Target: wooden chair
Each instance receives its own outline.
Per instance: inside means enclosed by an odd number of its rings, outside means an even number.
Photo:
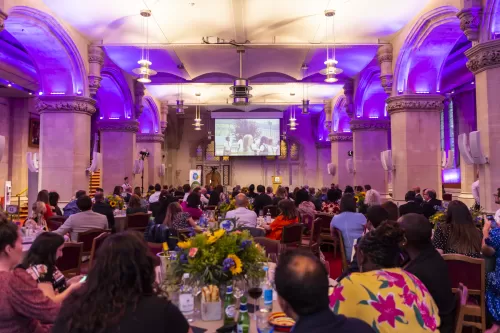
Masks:
[[[308,237],[303,236],[301,246],[304,247],[310,248],[313,253],[319,253],[319,241],[321,230],[320,226],[321,224],[321,219],[317,218],[316,218],[312,224],[311,233]]]
[[[323,213],[317,213],[315,217],[321,219],[320,226],[320,230],[319,245],[327,244],[333,246],[334,252],[334,257],[338,256],[337,255],[337,249],[339,246],[339,241],[337,236],[331,233],[330,228],[331,221],[334,215]]]
[[[90,257],[89,267],[92,267],[92,264],[95,259],[95,255],[97,251],[104,241],[111,233],[109,232],[103,232],[98,236],[93,239],[93,240]]]
[[[82,242],[83,244],[83,251],[82,255],[85,256],[89,256],[91,253],[94,238],[95,238],[104,232],[108,231],[109,230],[99,229],[92,229],[85,232],[79,233],[77,239],[78,242]]]
[[[83,249],[83,243],[65,242],[62,251],[63,255],[57,259],[56,263],[56,267],[67,277],[75,276],[80,274],[81,270],[81,266]]]
[[[47,226],[49,230],[50,231],[54,231],[58,229],[58,228],[64,223],[51,218],[50,218],[45,222],[47,222]]]
[[[456,312],[455,321],[455,333],[462,333],[463,327],[464,326],[465,308],[467,304],[468,295],[468,291],[467,287],[463,286],[463,284],[460,284],[459,288],[457,289],[457,293],[455,294],[456,298],[456,303],[455,314]]]
[[[332,237],[338,239],[338,243],[339,245],[341,258],[342,266],[342,272],[344,272],[347,268],[348,267],[346,254],[344,244],[343,238],[342,234],[340,230],[336,228],[335,227],[332,231]]]
[[[187,241],[189,239],[191,231],[190,229],[178,229],[177,232],[178,241],[182,241],[180,242]]]
[[[285,250],[289,247],[300,247],[302,243],[302,239],[303,225],[299,223],[295,223],[295,224],[288,225],[283,228],[283,230],[281,240],[281,244],[283,249]]]
[[[300,216],[300,223],[304,225],[308,230],[311,230],[314,218],[310,215],[305,215],[305,214]]]
[[[254,240],[255,242],[263,247],[268,255],[272,253],[277,255],[276,256],[278,258],[281,252],[281,244],[279,241],[270,239],[265,237],[255,237]]]
[[[266,216],[268,211],[271,213],[271,217],[274,218],[278,216],[278,207],[274,205],[268,205],[263,207],[263,212],[264,216]]]
[[[463,316],[477,317],[480,321],[462,321],[462,326],[470,326],[475,327],[485,332],[486,328],[485,290],[486,281],[485,280],[485,263],[484,259],[471,258],[465,255],[453,254],[444,254],[443,258],[447,264],[453,293],[458,293],[460,289],[468,295],[474,295],[479,296],[479,302],[467,297],[465,304],[460,310],[463,311]]]
[[[134,213],[136,214],[132,214],[128,215],[126,221],[125,226],[125,230],[133,230],[140,231],[144,232],[145,231],[150,219],[151,215],[152,214],[146,213]]]
[[[217,206],[215,205],[208,205],[210,206],[206,206],[205,210],[216,210],[217,208]]]

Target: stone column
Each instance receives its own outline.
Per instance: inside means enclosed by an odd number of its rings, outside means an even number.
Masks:
[[[442,196],[440,129],[440,114],[443,109],[443,103],[444,97],[440,95],[425,95],[407,94],[388,98],[387,107],[391,121],[392,155],[395,168],[393,180],[393,198],[397,201],[404,201],[404,197],[407,191],[416,185],[422,188],[430,188],[436,190],[439,198]]]
[[[332,111],[333,109],[332,104],[332,100],[324,100],[324,105],[325,119],[325,123],[324,125],[326,130],[327,128],[328,132],[329,133],[330,133],[332,129]]]
[[[159,174],[159,168],[162,163],[163,158],[162,157],[163,154],[162,149],[162,144],[164,140],[164,135],[162,134],[146,133],[142,134],[138,133],[136,138],[138,151],[143,150],[143,149],[149,152],[150,154],[146,160],[144,166],[144,188],[147,190],[148,185],[154,185],[157,183],[162,183],[162,178]]]
[[[36,105],[36,109],[40,114],[40,169],[39,173],[40,189],[57,190],[60,195],[62,202],[69,201],[74,195],[77,190],[88,190],[89,182],[86,172],[90,162],[90,136],[91,116],[95,111],[95,101],[91,98],[75,96],[55,95],[51,96],[39,96]]]
[[[139,119],[143,111],[143,98],[145,94],[145,87],[143,83],[136,81],[134,81],[134,102],[135,119]]]
[[[477,128],[480,132],[482,151],[488,159],[488,164],[479,166],[480,193],[481,204],[489,213],[499,208],[494,202],[493,194],[500,185],[500,151],[499,147],[500,139],[500,94],[498,88],[500,85],[500,39],[498,39],[479,44],[468,50],[464,53],[468,57],[467,68],[475,74],[477,121]]]
[[[377,52],[377,59],[379,63],[381,71],[380,72],[380,78],[381,84],[385,92],[390,96],[392,92],[393,80],[392,64],[393,56],[393,49],[391,44],[385,44],[380,46]]]
[[[353,103],[354,87],[354,83],[352,79],[346,79],[346,81],[343,87],[345,99],[345,109],[347,114],[351,119],[355,116],[354,111],[355,111]]]
[[[479,39],[481,23],[482,11],[482,7],[481,0],[461,0],[463,9],[457,13],[457,16],[460,20],[460,27],[466,36],[468,40],[472,42],[474,46],[478,43]]]
[[[338,184],[341,189],[344,189],[346,185],[353,185],[353,175],[348,173],[346,166],[346,161],[349,157],[348,152],[353,149],[353,138],[352,134],[348,133],[330,133],[329,138],[331,142],[331,161],[336,167],[336,173],[333,179],[333,183]]]
[[[101,47],[97,45],[91,44],[88,48],[89,72],[89,77],[88,75],[89,83],[89,88],[91,97],[95,97],[97,92],[100,87],[102,78],[101,75],[101,71],[104,61],[104,53]]]
[[[105,194],[113,191],[114,186],[122,185],[124,177],[128,177],[132,186],[134,178],[133,171],[134,160],[138,158],[136,152],[136,134],[139,128],[139,123],[135,120],[101,120],[98,125],[101,135],[100,146],[101,144],[102,166],[102,183]]]
[[[168,119],[168,111],[169,107],[168,105],[168,101],[162,101],[160,105],[161,117],[161,131],[164,135],[165,133],[167,128],[168,122],[167,117]]]
[[[381,194],[382,198],[388,198],[387,177],[387,172],[383,169],[380,158],[380,153],[388,149],[388,131],[390,128],[390,120],[378,120],[356,119],[351,121],[351,130],[353,134],[353,156],[355,173],[354,178],[354,185],[359,185],[363,186],[367,184],[371,185],[373,189],[377,190]]]

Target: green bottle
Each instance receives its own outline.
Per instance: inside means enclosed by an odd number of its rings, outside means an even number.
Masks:
[[[245,296],[243,296],[240,300],[240,309],[237,322],[237,333],[249,333],[250,327],[250,320],[247,307],[247,300]]]
[[[235,300],[232,294],[233,290],[232,286],[228,284],[227,288],[224,303],[224,325],[233,324],[234,324],[235,318]]]

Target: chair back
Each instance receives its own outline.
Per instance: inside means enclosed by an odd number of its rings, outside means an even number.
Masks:
[[[52,217],[46,221],[49,231],[54,231],[58,229],[58,228],[64,223],[57,220],[53,219],[52,218]]]
[[[330,235],[330,226],[333,215],[322,213],[317,213],[315,216],[315,218],[320,219],[319,227],[321,231],[320,232],[321,234]]]
[[[183,242],[183,241],[187,241],[189,239],[191,231],[190,229],[177,229],[177,233],[178,241]]]
[[[95,258],[95,255],[98,249],[102,244],[107,237],[112,233],[109,232],[104,232],[102,233],[93,239],[92,247],[91,249],[90,258],[89,267],[92,267],[92,264]]]
[[[311,229],[310,242],[310,247],[316,245],[314,244],[319,244],[319,240],[321,232],[321,219],[317,218],[313,221]]]
[[[151,254],[155,256],[155,258],[157,254],[163,251],[163,247],[162,243],[154,243],[148,242],[147,244]]]
[[[266,233],[264,229],[259,228],[245,227],[241,227],[236,229],[242,231],[246,230],[249,231],[250,235],[253,237],[265,237]]]
[[[295,224],[288,225],[283,228],[281,243],[282,244],[286,246],[294,246],[298,247],[302,244],[302,239],[303,225],[299,223],[295,223]]]
[[[67,277],[73,275],[75,276],[80,274],[81,270],[81,266],[83,250],[83,243],[65,242],[62,251],[62,256],[56,260],[56,267]]]
[[[279,241],[270,239],[265,237],[255,237],[254,239],[255,243],[256,243],[263,247],[268,255],[272,253],[276,254],[277,258],[278,257],[281,251],[281,245]]]
[[[454,293],[458,290],[461,284],[466,286],[470,295],[484,295],[485,289],[485,263],[484,259],[479,259],[457,254],[444,254],[443,257],[447,265],[452,289]]]
[[[274,218],[278,216],[278,207],[274,205],[268,205],[263,207],[263,212],[264,216],[267,215],[268,210],[269,211],[271,215],[272,218]]]
[[[346,254],[344,244],[343,238],[342,234],[340,230],[336,228],[335,227],[332,231],[332,236],[338,240],[339,244],[341,258],[342,266],[342,272],[344,272],[347,268],[348,267]]]
[[[106,230],[102,229],[91,229],[85,232],[79,233],[78,234],[77,241],[83,243],[83,251],[82,255],[87,256],[85,255],[90,255],[92,248],[94,238],[95,238],[104,232],[106,232]]]
[[[131,214],[127,216],[127,220],[125,228],[125,230],[129,230],[144,231],[148,225],[151,214],[147,213],[134,213],[136,214]]]
[[[313,216],[305,214],[304,214],[300,216],[301,223],[310,230],[312,227],[313,220],[314,220]]]
[[[216,210],[217,208],[217,206],[215,205],[209,205],[207,206],[206,206],[205,210]]]

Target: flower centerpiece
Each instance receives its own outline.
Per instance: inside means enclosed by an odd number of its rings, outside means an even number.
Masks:
[[[365,204],[364,203],[366,195],[366,192],[359,192],[354,195],[354,197],[355,201],[358,207],[360,207]]]
[[[124,206],[124,202],[123,198],[120,197],[115,195],[110,195],[106,197],[106,199],[109,204],[113,209],[117,209],[122,210]]]
[[[172,266],[175,276],[179,279],[185,273],[189,273],[193,281],[199,282],[203,285],[222,285],[233,279],[247,278],[252,280],[264,277],[264,272],[262,263],[267,261],[264,251],[259,245],[255,243],[248,231],[227,233],[224,229],[220,229],[213,231],[208,231],[190,238],[186,241],[177,243],[180,250],[177,260],[173,262]]]
[[[446,223],[447,209],[447,207],[436,207],[437,209],[436,213],[429,218],[429,221],[434,225],[434,229],[436,229],[439,224],[442,223]],[[481,206],[478,210],[473,206],[469,208],[473,221],[475,222],[477,227],[481,230],[482,230],[484,223],[484,211],[482,207]]]

